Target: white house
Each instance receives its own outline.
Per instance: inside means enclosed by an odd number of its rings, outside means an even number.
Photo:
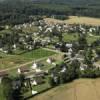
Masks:
[[[38,68],[37,67],[35,71],[38,72],[42,72],[42,70]]]
[[[68,48],[72,48],[72,44],[68,43],[66,43],[66,47]]]
[[[32,90],[32,95],[34,95],[38,93],[37,91]]]
[[[59,72],[64,73],[66,71],[66,67],[63,67],[61,71]]]
[[[43,83],[44,81],[42,77],[35,77],[35,78],[31,80],[31,84],[35,86]]]
[[[49,57],[46,61],[47,63],[52,64],[52,61]]]
[[[19,67],[17,71],[20,75],[21,73],[25,73],[29,72],[29,68],[27,67],[21,67],[20,69]]]
[[[17,48],[16,44],[14,44],[13,47],[15,50]]]
[[[31,68],[33,69],[37,69],[38,66],[37,63],[34,62]]]
[[[21,73],[21,71],[19,67],[17,71],[20,75]]]

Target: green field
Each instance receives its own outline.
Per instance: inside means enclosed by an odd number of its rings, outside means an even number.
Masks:
[[[24,53],[18,54],[20,55],[16,54],[12,55],[6,54],[0,52],[0,69],[3,69],[16,66],[22,64],[27,63],[25,62],[32,61],[37,59],[41,59],[41,58],[50,56],[54,54],[56,54],[56,53],[51,51],[45,50],[41,48],[39,49],[35,49],[37,50],[29,51]]]
[[[76,34],[72,33],[74,34],[70,33],[64,33],[63,36],[63,40],[67,42],[75,41],[78,40],[78,34],[74,33]]]
[[[78,34],[76,33],[64,33],[63,36],[63,40],[67,42],[76,41],[78,40]],[[100,38],[99,34],[98,36],[94,35],[92,36],[87,35],[87,42],[90,44],[97,40],[98,39],[100,39]]]

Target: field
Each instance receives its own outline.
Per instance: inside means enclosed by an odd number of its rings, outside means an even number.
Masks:
[[[94,80],[90,79],[78,79],[80,80],[76,80],[70,83],[63,85],[60,86],[50,90],[47,92],[46,92],[34,97],[31,99],[29,100],[100,100],[100,79],[92,79]]]
[[[63,40],[67,42],[76,41],[78,40],[78,34],[65,33],[63,35]],[[91,44],[92,43],[100,38],[99,34],[98,36],[96,35],[90,36],[88,33],[87,38],[87,42]]]
[[[10,55],[8,54],[9,55],[0,52],[0,69],[2,69],[9,68],[10,66],[10,68],[16,66],[21,65],[19,64],[24,64],[24,63],[38,59],[42,59],[41,58],[50,56],[54,54],[56,54],[56,53],[51,51],[45,50],[41,48],[42,49],[37,49],[32,51],[19,54]]]
[[[50,18],[46,18],[45,21],[49,23],[62,23],[75,24],[81,24],[92,25],[96,26],[100,25],[100,19],[98,18],[84,17],[71,16],[70,15],[68,20],[60,21],[62,20],[59,20]]]

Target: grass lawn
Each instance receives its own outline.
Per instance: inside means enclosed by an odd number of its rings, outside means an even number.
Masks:
[[[100,77],[99,79],[79,79],[74,81],[70,83],[65,84],[52,89],[44,93],[41,93],[41,94],[34,97],[29,100],[99,100],[100,92],[100,88],[99,90],[100,86],[100,83],[99,85],[100,81]]]
[[[73,33],[69,34],[71,33],[65,33],[64,32],[63,37],[64,35],[63,40],[67,42],[76,41],[78,40],[78,34],[76,33],[71,34]],[[96,35],[91,36],[87,35],[87,42],[91,44],[92,43],[98,39],[100,39],[100,36],[96,36]]]
[[[41,48],[39,49],[38,49],[31,51],[25,53],[21,55],[20,56],[31,59],[38,59],[44,57],[50,56],[56,53],[54,52],[48,51]]]
[[[88,43],[92,43],[97,40],[100,39],[100,36],[95,36],[97,35],[90,36],[88,35],[87,37]]]
[[[22,64],[26,62],[38,59],[45,57],[51,56],[52,55],[57,53],[54,52],[45,50],[41,48],[39,49],[38,49],[24,53],[23,53],[19,55],[13,55],[5,54],[0,52],[0,69],[8,68],[18,65]]]
[[[78,37],[77,33],[72,33],[74,34],[70,33],[64,33],[63,36],[63,40],[67,42],[75,41],[79,38]]]
[[[24,30],[22,31],[26,33],[37,32],[38,31],[38,27],[37,26],[31,26],[33,27],[28,27],[21,29]]]

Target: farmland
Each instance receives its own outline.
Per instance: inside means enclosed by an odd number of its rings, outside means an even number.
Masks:
[[[100,19],[98,18],[84,17],[73,16],[69,16],[69,19],[67,20],[62,21],[60,20],[50,18],[46,18],[45,21],[47,21],[49,23],[64,23],[62,22],[69,24],[80,24],[93,25],[95,26],[98,25],[96,26],[100,25]]]
[[[51,90],[49,90],[49,91],[34,97],[35,98],[33,98],[29,100],[34,100],[32,99],[37,100],[99,100],[100,94],[100,89],[99,91],[100,85],[100,79],[92,79],[94,80],[90,79],[79,79],[74,81],[71,83],[67,83],[69,84],[62,85]]]

